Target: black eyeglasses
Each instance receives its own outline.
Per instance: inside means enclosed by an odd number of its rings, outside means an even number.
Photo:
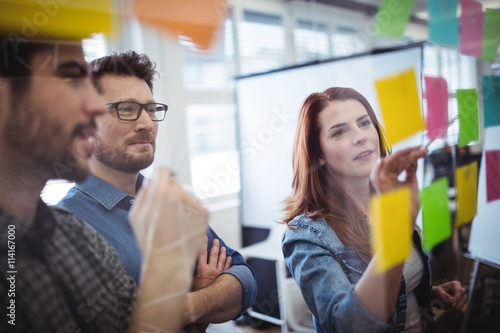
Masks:
[[[158,103],[151,103],[143,104],[135,102],[116,102],[105,105],[110,109],[116,110],[119,120],[132,121],[138,120],[140,116],[143,109],[147,112],[152,121],[156,121],[156,122],[164,120],[168,107],[166,104]]]

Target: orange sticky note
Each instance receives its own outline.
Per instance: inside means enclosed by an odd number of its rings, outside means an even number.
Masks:
[[[376,81],[375,84],[378,96],[382,114],[386,133],[389,145],[392,145],[424,129],[424,122],[422,116],[419,99],[415,70],[412,68],[405,71]]]
[[[133,10],[136,16],[142,21],[154,25],[163,30],[176,35],[181,35],[188,38],[202,49],[208,49],[215,36],[215,33],[225,18],[227,7],[227,0],[199,0],[195,1],[179,0],[135,0],[133,6]]]
[[[59,39],[80,40],[83,38],[89,37],[94,33],[111,33],[114,26],[112,12],[112,0],[87,0],[53,1],[13,0],[0,0],[0,32],[6,33],[9,40],[14,44],[16,40],[21,43],[25,40],[38,39]]]
[[[411,246],[411,224],[410,201],[411,195],[408,186],[403,188],[371,198],[369,210],[372,235],[372,252],[377,255],[376,268],[378,272],[383,272],[396,265],[405,261],[410,254]]]
[[[477,198],[478,176],[478,172],[477,161],[464,166],[458,167],[455,172],[457,196],[456,197],[457,203],[456,222],[455,227],[460,227],[460,226],[471,222],[477,213]]]

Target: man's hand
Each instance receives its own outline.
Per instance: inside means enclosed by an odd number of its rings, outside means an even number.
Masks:
[[[465,289],[461,285],[460,281],[451,281],[438,286],[432,287],[432,293],[434,297],[440,299],[446,304],[448,309],[450,307],[460,312],[465,313],[467,308],[467,297]]]
[[[214,239],[209,254],[208,251],[208,237],[205,235],[205,240],[201,251],[198,257],[197,264],[193,279],[191,291],[198,291],[210,285],[214,280],[220,276],[223,271],[231,267],[232,259],[231,257],[227,257],[226,252],[227,251],[225,247],[220,248],[220,243],[218,239]],[[208,324],[199,324],[193,323],[184,327],[184,330],[189,333],[201,333],[206,331]],[[188,318],[196,305],[191,303],[188,299],[184,313],[186,317],[184,321],[190,321]]]
[[[186,300],[186,294],[191,285],[193,268],[203,242],[203,237],[207,231],[208,211],[193,197],[184,191],[178,181],[170,175],[168,169],[160,167],[154,176],[138,195],[136,202],[129,213],[130,221],[141,249],[143,258],[139,296],[131,324],[130,332],[138,332],[148,330],[177,332],[182,326],[183,304]]]
[[[220,243],[218,239],[214,239],[209,254],[208,251],[208,237],[205,236],[205,240],[201,251],[198,257],[196,269],[193,278],[192,286],[191,290],[194,291],[204,288],[209,285],[225,270],[231,267],[232,259],[231,257],[227,257],[226,248],[224,247],[220,247]]]
[[[162,251],[167,251],[174,248],[181,250],[186,268],[190,276],[196,259],[201,248],[203,236],[206,234],[208,217],[208,211],[201,205],[197,199],[183,190],[177,179],[171,176],[168,169],[160,167],[153,178],[149,182],[145,188],[139,192],[135,204],[132,208],[130,214],[131,223],[143,254],[143,262],[147,266],[147,259],[152,255],[157,255]],[[162,262],[162,266],[169,266],[164,264],[171,259]]]

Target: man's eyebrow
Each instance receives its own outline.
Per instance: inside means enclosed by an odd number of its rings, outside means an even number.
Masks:
[[[141,104],[146,104],[155,103],[157,102],[153,99],[154,100],[149,100],[144,103],[139,102],[137,99],[133,98],[127,98],[120,101],[121,102],[133,102]]]
[[[341,127],[347,124],[345,123],[338,123],[340,124],[336,124],[330,127],[327,132],[329,132],[331,130],[335,128]],[[364,119],[365,117],[369,117],[369,115],[367,114],[364,115],[356,119],[356,122],[358,122]]]
[[[61,63],[57,66],[57,72],[61,73],[66,71],[68,70],[72,70],[76,69],[79,70],[81,76],[86,76],[89,74],[90,70],[89,65],[75,60],[65,62]]]

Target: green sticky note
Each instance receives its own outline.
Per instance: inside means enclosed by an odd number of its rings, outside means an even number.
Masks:
[[[487,8],[485,11],[485,19],[483,35],[482,52],[481,59],[494,61],[496,57],[497,50],[500,40],[500,11],[492,9]]]
[[[478,109],[478,94],[477,89],[458,89],[456,92],[458,103],[459,134],[459,146],[466,146],[468,143],[479,140],[479,132]]]
[[[375,34],[377,35],[395,38],[401,38],[407,25],[414,6],[414,0],[408,0],[404,1],[396,0],[382,0],[380,4],[379,9],[375,18]]]
[[[423,189],[421,194],[423,226],[424,250],[427,251],[451,236],[452,229],[451,224],[451,219],[449,207],[448,190],[448,179],[444,177],[435,181],[429,186]]]
[[[500,126],[500,76],[482,76],[482,90],[484,113],[484,126],[489,127]]]

